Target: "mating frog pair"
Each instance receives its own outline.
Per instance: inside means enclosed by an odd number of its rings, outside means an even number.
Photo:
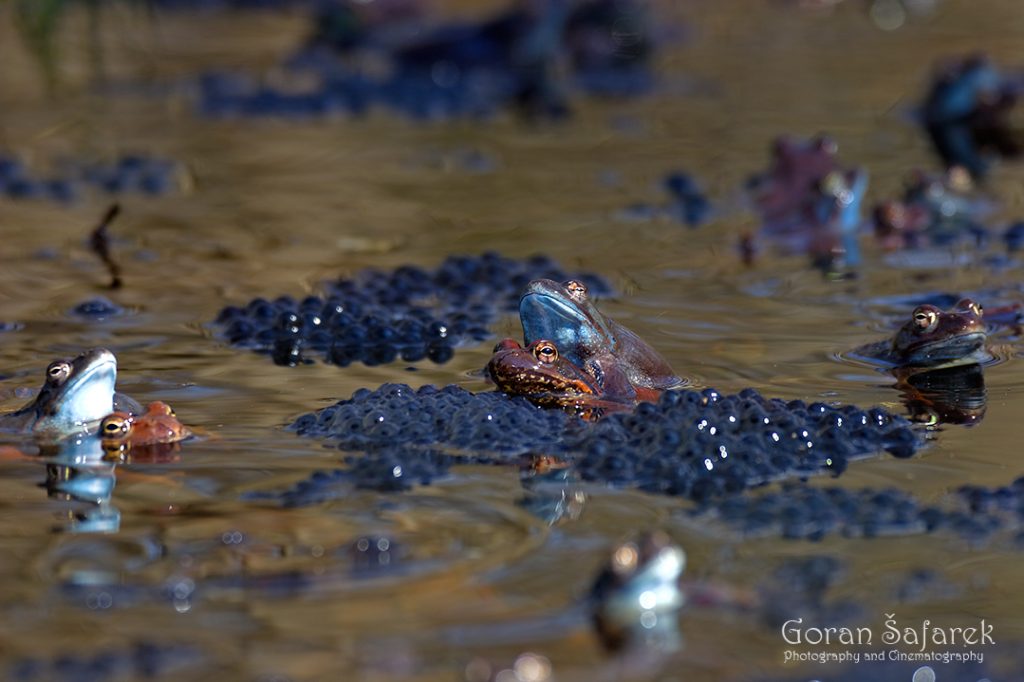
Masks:
[[[500,390],[513,395],[523,395],[538,405],[563,407],[586,418],[595,418],[611,412],[632,409],[638,402],[654,400],[664,390],[683,383],[661,355],[630,330],[606,317],[595,307],[582,283],[572,280],[563,285],[551,280],[542,279],[531,282],[520,302],[520,317],[527,347],[510,338],[498,342],[486,372]]]
[[[191,435],[191,430],[179,422],[170,406],[161,402],[150,403],[145,411],[133,400],[115,391],[117,363],[114,353],[102,348],[87,351],[71,360],[56,360],[47,367],[43,386],[33,401],[17,411],[0,416],[0,430],[30,432],[43,437],[56,438],[77,433],[94,433],[96,425],[100,425],[99,434],[106,445],[127,446],[146,446],[180,441]]]

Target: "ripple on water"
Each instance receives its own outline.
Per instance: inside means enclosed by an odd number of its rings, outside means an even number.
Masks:
[[[97,535],[58,535],[35,564],[36,573],[74,605],[87,610],[123,609],[148,604],[175,611],[218,610],[243,598],[250,609],[278,608],[282,601],[297,601],[304,608],[319,608],[323,598],[374,601],[398,585],[437,608],[455,586],[493,568],[508,566],[546,540],[548,524],[517,506],[504,489],[499,494],[465,495],[476,483],[461,479],[448,488],[397,497],[357,491],[324,504],[315,514],[303,509],[212,503],[207,509],[196,506],[164,519],[158,530],[143,534]],[[310,619],[309,626],[322,627],[323,617]],[[298,618],[289,628],[305,627],[304,618]],[[383,612],[375,617],[388,622]]]

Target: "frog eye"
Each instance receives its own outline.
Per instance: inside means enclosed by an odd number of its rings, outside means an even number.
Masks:
[[[956,310],[963,312],[971,312],[980,317],[983,316],[983,309],[982,305],[970,299],[964,298],[957,303]]]
[[[579,302],[586,300],[588,291],[586,285],[579,281],[575,280],[570,280],[564,284],[571,298],[576,301]]]
[[[834,171],[827,174],[821,181],[820,186],[824,194],[831,196],[838,196],[845,188],[846,182],[841,172]]]
[[[131,427],[130,420],[119,415],[112,415],[105,418],[101,424],[101,434],[104,436],[120,436],[128,433]]]
[[[533,352],[535,357],[542,363],[549,364],[556,362],[558,358],[558,352],[556,347],[551,341],[539,341],[534,347]]]
[[[636,569],[639,563],[639,549],[635,543],[631,542],[624,544],[617,548],[612,557],[611,564],[612,571],[617,575],[622,576],[632,574]]]
[[[950,188],[956,191],[964,193],[970,192],[973,187],[973,181],[970,174],[964,166],[956,165],[947,170],[946,182]]]
[[[922,306],[915,309],[912,316],[915,327],[920,331],[925,332],[930,332],[937,326],[938,320],[938,311],[932,306]]]
[[[60,385],[64,383],[70,375],[72,367],[70,363],[66,361],[54,361],[47,367],[46,374],[46,379],[47,383],[55,385]]]

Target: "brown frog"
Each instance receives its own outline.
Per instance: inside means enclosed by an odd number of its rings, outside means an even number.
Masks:
[[[909,321],[905,323],[891,340],[866,345],[856,351],[857,355],[895,367],[935,367],[978,362],[976,353],[984,347],[987,334],[982,307],[971,299],[962,299],[950,311],[943,311],[935,306],[927,304],[915,308]]]
[[[500,390],[511,395],[523,396],[538,405],[546,407],[560,407],[591,420],[612,412],[632,409],[639,400],[655,400],[660,391],[653,389],[636,389],[630,383],[626,374],[615,366],[614,361],[608,359],[588,372],[561,355],[553,342],[544,339],[536,340],[525,348],[513,339],[505,339],[496,345],[495,352],[486,369],[488,375]]]
[[[129,446],[136,447],[175,443],[192,435],[192,431],[180,422],[169,405],[160,401],[150,402],[143,414],[133,414],[121,411],[113,412],[102,420],[100,432],[105,447],[113,446],[118,447]]]

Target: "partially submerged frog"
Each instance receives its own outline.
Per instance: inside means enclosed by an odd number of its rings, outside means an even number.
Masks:
[[[866,345],[855,351],[856,355],[896,367],[935,367],[978,362],[977,353],[983,349],[987,334],[981,306],[970,299],[962,299],[950,311],[943,311],[934,305],[924,304],[914,309],[910,320],[903,325],[891,341],[884,341]]]
[[[986,231],[977,221],[989,208],[987,203],[973,194],[974,184],[969,173],[962,167],[954,166],[942,174],[930,174],[917,169],[908,175],[902,200],[886,200],[874,208],[874,223],[876,239],[887,249],[913,248],[930,245],[945,245],[966,234],[978,240],[985,239]]]
[[[632,331],[604,316],[589,298],[586,285],[572,279],[563,285],[548,279],[539,279],[530,283],[520,302],[520,316],[526,343],[544,340],[552,342],[567,361],[594,377],[603,393],[626,391],[617,378],[621,373],[635,391],[642,392],[644,388],[659,391],[679,386],[682,382],[662,356]]]
[[[840,170],[837,144],[830,137],[820,136],[808,141],[781,135],[772,142],[771,161],[768,169],[749,178],[748,186],[753,192],[755,203],[766,226],[774,227],[791,221],[793,216],[803,212],[808,202],[808,197],[829,173]]]
[[[116,410],[101,421],[100,434],[105,446],[131,446],[135,447],[174,443],[189,437],[193,432],[179,421],[171,407],[162,401],[153,401],[147,407],[146,412],[139,414]]]
[[[596,615],[601,618],[618,622],[635,622],[644,611],[671,612],[679,610],[687,600],[679,586],[686,563],[685,551],[673,542],[664,532],[649,532],[616,547],[591,589],[590,596],[594,602]]]
[[[591,587],[588,600],[595,629],[606,648],[613,651],[636,646],[672,650],[680,645],[677,613],[686,605],[751,613],[763,607],[759,596],[750,590],[702,581],[687,581],[683,577],[687,559],[685,551],[662,531],[644,533],[615,547],[609,559]]]
[[[505,339],[496,345],[495,352],[486,369],[488,375],[501,392],[525,397],[535,404],[545,407],[560,407],[589,419],[598,417],[611,412],[631,409],[642,394],[647,399],[656,399],[657,391],[650,389],[634,389],[627,377],[611,360],[604,360],[608,371],[594,376],[562,356],[554,343],[545,339],[536,340],[525,348],[513,339]]]
[[[868,184],[868,175],[863,168],[843,168],[837,156],[838,147],[829,137],[820,136],[807,141],[782,136],[773,143],[772,160],[768,169],[751,177],[748,182],[754,205],[761,219],[758,234],[784,252],[810,255],[815,265],[831,272],[840,261],[846,265],[856,265],[859,260],[856,233],[860,225],[860,209]],[[752,262],[753,236],[745,236],[741,242],[741,251],[747,263]]]
[[[1021,91],[1019,78],[1002,72],[989,58],[982,54],[975,54],[948,63],[939,69],[921,107],[920,118],[937,152],[947,167],[962,166],[976,179],[984,177],[990,166],[990,156],[1009,158],[1019,157],[1022,149],[1018,133],[1010,120]]]
[[[0,416],[0,430],[52,435],[58,435],[88,430],[115,409],[115,401],[130,410],[133,406],[128,398],[120,396],[115,399],[115,388],[117,364],[115,356],[109,350],[98,348],[84,352],[72,360],[56,360],[46,368],[44,386],[32,402],[17,411]]]

